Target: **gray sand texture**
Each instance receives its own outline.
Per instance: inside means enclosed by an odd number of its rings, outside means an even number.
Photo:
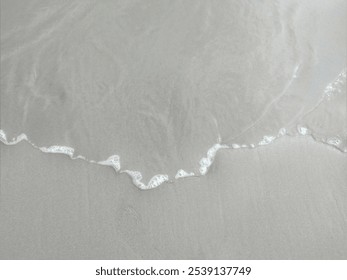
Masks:
[[[126,175],[116,175],[111,168],[91,165],[83,161],[71,161],[68,157],[41,153],[24,142],[12,147],[1,145],[0,259],[347,259],[347,221],[346,157],[336,150],[315,142],[305,137],[279,139],[271,145],[251,150],[232,150],[220,153],[207,176],[185,179],[148,191],[138,191]]]
[[[1,150],[0,189],[0,258],[5,259],[247,259],[347,259],[347,157],[347,93],[346,88],[347,2],[343,0],[242,1],[238,0],[204,1],[158,0],[151,1],[41,0],[0,0],[1,61],[0,76],[0,146]]]

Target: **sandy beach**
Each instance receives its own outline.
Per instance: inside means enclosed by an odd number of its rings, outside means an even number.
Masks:
[[[1,0],[0,138],[0,259],[347,259],[347,94],[346,89],[347,3],[343,0],[244,1],[240,0],[201,1],[163,0],[143,1],[49,0]]]
[[[78,160],[73,161],[66,156],[41,153],[24,142],[14,146],[1,145],[0,259],[303,259],[346,259],[347,224],[346,155],[337,150],[304,137],[294,138],[286,137],[268,146],[250,150],[226,150],[217,155],[216,161],[207,176],[180,180],[173,184],[165,184],[154,190],[140,191],[131,182],[128,176],[116,174],[112,168],[94,165]]]

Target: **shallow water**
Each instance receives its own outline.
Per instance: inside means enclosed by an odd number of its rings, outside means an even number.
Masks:
[[[95,163],[112,166],[117,172],[124,172],[131,176],[135,185],[142,189],[157,187],[163,182],[189,176],[197,176],[206,174],[218,151],[227,148],[251,148],[267,144],[284,135],[310,135],[318,141],[334,146],[347,153],[346,74],[346,2],[342,0],[326,1],[219,1],[217,6],[213,1],[94,1],[90,0],[60,1],[25,1],[1,0],[1,127],[0,140],[6,144],[14,144],[24,139],[43,152],[68,154],[71,158],[80,158]]]

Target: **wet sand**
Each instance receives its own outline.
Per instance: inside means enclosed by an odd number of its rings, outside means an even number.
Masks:
[[[0,259],[347,259],[347,153],[346,111],[346,2],[341,0],[327,1],[222,1],[218,6],[209,1],[128,1],[60,0],[42,1],[0,0],[1,7],[0,140],[1,158],[0,215]],[[177,179],[177,174],[206,174],[206,176]],[[107,160],[111,155],[114,168],[131,176],[115,173]],[[84,160],[72,160],[67,156],[51,152],[68,154],[72,157],[83,156]],[[3,144],[14,144],[18,135],[27,140],[12,146]],[[150,191],[142,191],[138,188],[157,188]]]
[[[95,165],[79,160],[72,160],[63,155],[46,154],[34,149],[26,141],[12,147],[1,144],[0,232],[0,259],[347,259],[347,253],[347,193],[346,154],[326,145],[318,143],[307,137],[285,137],[270,145],[254,149],[224,150],[219,153],[207,176],[179,180],[173,184],[165,184],[154,190],[142,191],[136,188],[125,174],[116,174],[111,168]]]
[[[191,174],[204,174],[213,162],[213,157],[206,155],[218,145],[225,147],[244,146],[252,147],[269,143],[280,134],[299,134],[301,130],[308,131],[318,139],[347,152],[346,113],[346,16],[346,2],[341,0],[327,1],[308,0],[274,1],[221,1],[217,6],[211,1],[156,1],[34,0],[30,1],[1,0],[1,73],[0,77],[1,111],[0,142],[4,131],[8,140],[24,133],[33,144],[49,152],[59,150],[91,160],[104,162],[110,157],[118,159],[116,168],[131,175],[135,185],[142,189],[155,188],[165,181],[174,180],[181,171]]]

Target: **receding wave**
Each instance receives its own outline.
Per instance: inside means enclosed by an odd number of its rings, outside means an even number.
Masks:
[[[15,9],[17,1],[3,1],[1,12],[1,119],[0,142],[11,145],[24,140],[43,152],[65,154],[72,158],[112,167],[116,172],[128,174],[136,186],[142,189],[150,189],[181,178],[206,175],[219,151],[224,149],[253,148],[269,144],[281,136],[309,135],[317,141],[333,146],[343,152],[347,151],[346,75],[346,2],[341,0],[327,1],[221,1],[215,6],[212,1],[57,1],[36,1],[25,2]]]

